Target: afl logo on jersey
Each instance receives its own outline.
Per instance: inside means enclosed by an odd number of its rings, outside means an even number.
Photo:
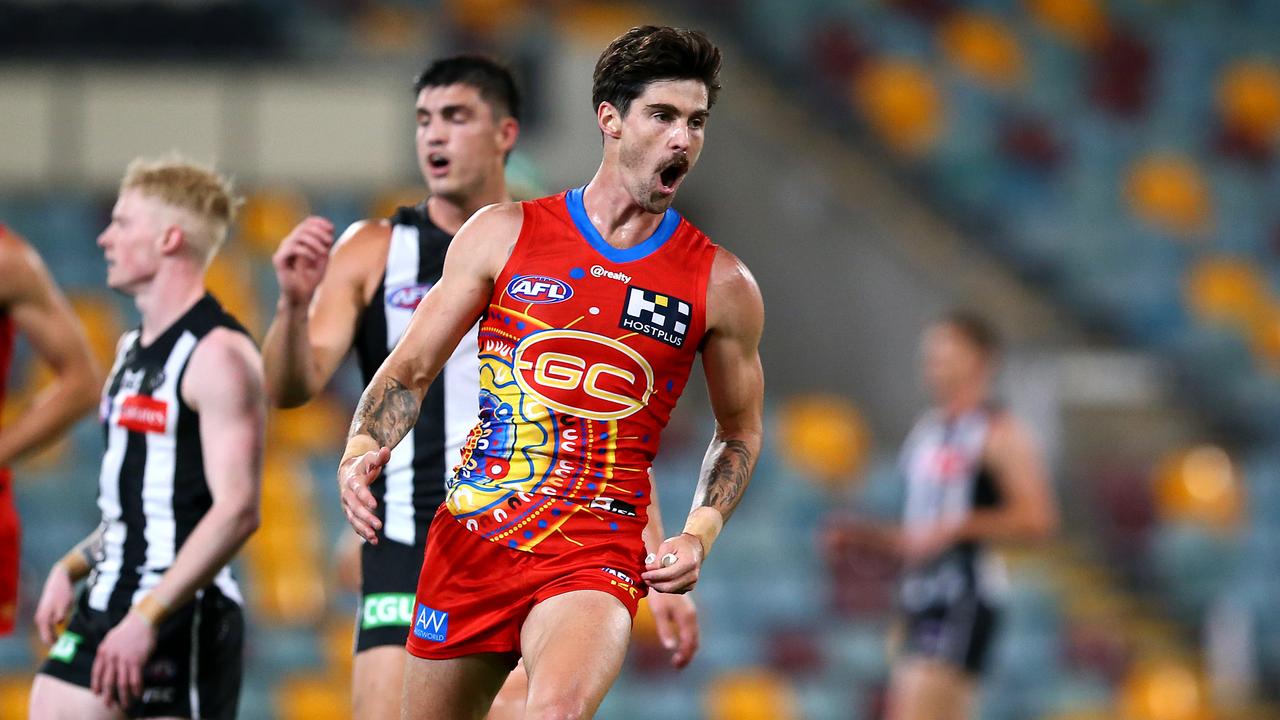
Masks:
[[[585,331],[558,329],[536,332],[526,337],[515,350],[512,363],[517,384],[523,392],[555,411],[599,421],[618,420],[629,416],[646,406],[653,391],[654,376],[651,366],[637,351],[616,340]]]
[[[416,309],[418,305],[431,288],[432,284],[416,284],[414,285],[403,286],[387,291],[386,296],[386,302],[388,306],[412,311]]]
[[[506,289],[507,295],[519,301],[540,304],[558,303],[567,300],[573,296],[573,290],[566,282],[550,277],[537,275],[515,276],[509,283]]]

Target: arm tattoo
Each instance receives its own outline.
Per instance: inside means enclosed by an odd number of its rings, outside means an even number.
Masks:
[[[709,506],[719,511],[726,521],[738,504],[749,482],[755,459],[752,451],[743,440],[731,439],[722,442],[719,448],[713,446],[709,454],[714,456],[711,467],[705,471],[698,490],[697,506]]]
[[[76,548],[92,569],[100,562],[104,557],[104,536],[106,524],[102,523],[88,536],[77,545]]]
[[[349,432],[349,438],[362,433],[367,434],[383,447],[392,448],[404,437],[417,421],[421,402],[410,389],[395,378],[385,377],[380,383],[376,381],[367,388],[359,401]]]

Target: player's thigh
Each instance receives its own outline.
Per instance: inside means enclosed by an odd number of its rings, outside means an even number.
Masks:
[[[122,713],[107,707],[99,696],[94,695],[90,690],[57,678],[42,673],[35,676],[29,701],[29,720],[120,720],[126,716]]]
[[[372,648],[359,652],[354,656],[352,674],[352,711],[354,720],[396,718],[400,717],[400,704],[402,692],[405,660],[408,655],[403,646],[386,645]]]
[[[530,720],[546,717],[565,718],[588,718],[593,716],[621,668],[631,633],[631,615],[619,599],[606,592],[595,590],[576,590],[551,597],[537,604],[530,613],[522,628],[521,645],[529,680],[525,717]]]
[[[892,673],[889,702],[889,720],[966,720],[969,716],[976,685],[975,680],[962,669],[948,663],[928,658],[907,656],[897,662]]]
[[[484,653],[443,660],[424,659],[406,653],[404,661],[404,674],[400,717],[404,720],[479,720],[484,717],[514,664],[508,656],[492,653]]]
[[[488,713],[487,720],[523,720],[527,695],[528,679],[523,662],[519,662],[511,672],[503,684]]]

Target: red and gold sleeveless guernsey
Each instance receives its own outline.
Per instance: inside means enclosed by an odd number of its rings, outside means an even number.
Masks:
[[[12,478],[9,468],[0,466],[0,636],[11,633],[15,625],[19,585],[20,525],[12,493]],[[3,414],[8,373],[14,351],[15,327],[12,318],[4,308],[0,308],[0,415]],[[8,231],[4,225],[0,225],[0,237]]]
[[[620,250],[605,243],[583,209],[583,187],[550,197],[523,203],[523,226],[513,251],[498,279],[478,333],[480,368],[480,421],[465,444],[461,463],[449,485],[445,508],[468,530],[505,547],[540,554],[560,554],[573,549],[610,543],[644,554],[641,536],[650,496],[650,467],[658,449],[660,436],[683,389],[704,333],[706,289],[717,246],[672,209],[667,211],[653,235],[638,246]]]

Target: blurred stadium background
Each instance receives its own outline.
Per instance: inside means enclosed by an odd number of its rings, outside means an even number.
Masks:
[[[1037,429],[1049,453],[1066,520],[1063,537],[1043,548],[1007,548],[1014,575],[1009,612],[979,714],[986,720],[1256,720],[1280,717],[1280,216],[1280,4],[1271,0],[720,0],[631,4],[566,0],[0,0],[0,219],[34,241],[70,295],[103,361],[135,316],[128,302],[105,291],[97,237],[128,159],[176,149],[233,173],[249,199],[239,229],[210,274],[211,289],[260,335],[275,305],[269,254],[298,218],[311,211],[343,224],[421,197],[413,155],[411,77],[430,57],[461,50],[486,50],[514,65],[528,97],[527,121],[509,175],[523,197],[586,181],[599,157],[588,92],[596,54],[618,32],[645,21],[702,27],[726,49],[724,88],[700,167],[680,195],[680,209],[755,269],[770,313],[763,351],[769,386],[767,455],[697,590],[704,638],[694,666],[675,674],[642,613],[627,666],[599,717],[732,720],[876,719],[887,675],[885,648],[896,567],[881,558],[824,557],[816,538],[826,513],[839,510],[894,517],[902,494],[893,463],[899,442],[926,401],[915,372],[917,333],[939,311],[958,304],[987,313],[1010,339],[1001,395]],[[331,475],[359,384],[352,368],[319,403],[272,417],[261,529],[237,563],[249,595],[251,629],[242,718],[344,718],[355,598],[334,585],[334,545],[344,530]],[[23,718],[30,673],[44,654],[29,622],[47,567],[94,526],[100,431],[85,420],[70,438],[15,470],[25,533],[22,619],[17,635],[0,641],[0,718]],[[694,382],[666,435],[657,472],[669,525],[683,517],[710,426],[704,391]],[[14,413],[43,381],[24,347],[10,380]]]

